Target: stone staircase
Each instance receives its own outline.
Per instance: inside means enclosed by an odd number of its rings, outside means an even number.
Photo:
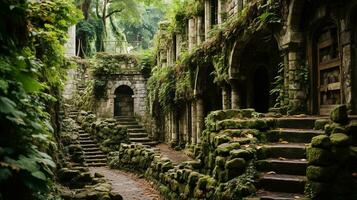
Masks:
[[[325,133],[322,131],[313,130],[314,125],[316,118],[282,118],[278,120],[278,128],[267,132],[266,138],[268,143],[262,145],[258,152],[258,159],[256,163],[257,169],[260,173],[260,179],[258,185],[259,189],[257,195],[262,200],[287,200],[303,198],[305,185],[307,180],[306,175],[307,162],[306,157],[306,145],[311,142],[312,137]]]
[[[139,124],[139,122],[134,118],[136,117],[124,116],[118,116],[116,117],[115,117],[120,125],[125,126],[127,129],[130,142],[136,143],[140,143],[144,145],[154,146],[159,143],[155,141],[153,141],[149,138],[148,134],[143,126]]]
[[[95,141],[91,138],[90,134],[86,133],[81,127],[78,130],[79,135],[78,144],[82,147],[83,151],[83,155],[85,163],[86,166],[93,167],[106,166],[107,161],[107,157],[106,156],[99,148]],[[72,118],[73,119],[78,116],[78,111],[74,110],[69,110],[68,113],[68,117]]]

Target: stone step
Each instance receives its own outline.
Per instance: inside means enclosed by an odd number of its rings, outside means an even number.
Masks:
[[[312,138],[318,135],[324,134],[324,131],[309,129],[300,129],[284,128],[280,128],[282,129],[278,129],[272,130],[267,132],[266,137],[269,142],[278,142],[282,140],[285,141],[292,143],[310,143]]]
[[[97,145],[93,143],[89,144],[80,144],[82,148],[91,148],[94,147],[92,148],[97,147]]]
[[[147,142],[142,142],[143,145],[154,146],[155,146],[160,143],[156,141],[149,141]]]
[[[84,162],[89,163],[96,163],[101,162],[105,162],[108,160],[105,158],[89,158],[84,160],[86,161]]]
[[[96,159],[106,159],[106,155],[102,154],[88,155],[85,154],[84,157],[85,160]]]
[[[305,176],[306,174],[307,163],[306,159],[279,159],[269,158],[271,159],[260,160],[256,161],[256,167],[258,171],[265,172],[274,172],[278,174],[298,175],[302,175]]]
[[[86,136],[81,136],[80,135],[79,140],[92,140],[92,138],[88,135]]]
[[[146,137],[142,138],[130,138],[128,139],[132,142],[142,143],[143,142],[150,142],[151,141],[150,138]]]
[[[290,128],[307,129],[313,129],[314,127],[315,122],[318,118],[312,117],[290,117],[286,118],[278,118],[277,121],[277,127],[282,128]],[[319,118],[320,119],[321,119],[321,117]]]
[[[306,181],[306,177],[304,176],[291,175],[281,174],[275,174],[264,173],[261,177],[260,182],[260,186],[265,190],[271,191],[274,192],[295,193],[303,193]]]
[[[144,128],[140,125],[138,124],[136,125],[125,125],[125,128],[129,129],[127,130],[132,129],[142,129]]]
[[[114,118],[118,121],[135,121],[137,120],[133,117],[123,116],[117,116]]]
[[[125,126],[131,126],[138,125],[140,124],[136,121],[122,121],[118,122],[120,125]]]
[[[295,193],[289,193],[275,192],[271,192],[262,190],[258,190],[257,192],[257,196],[258,196],[260,200],[296,200],[304,198],[304,196],[303,194]],[[247,198],[246,200],[248,200]]]
[[[145,132],[147,131],[143,128],[127,128],[127,132],[130,133],[140,133]]]
[[[142,133],[128,133],[129,138],[143,138],[148,137],[148,134],[144,132],[140,132]]]
[[[84,156],[98,155],[99,155],[103,154],[104,156],[103,152],[99,151],[86,151],[88,152],[84,152]]]
[[[272,144],[263,145],[260,149],[259,147],[258,152],[257,150],[258,159],[273,158],[278,158],[280,157],[294,159],[305,158],[306,156],[306,145],[303,143],[290,143],[286,144],[278,143],[274,143]]]
[[[98,167],[105,166],[108,164],[104,163],[87,163],[86,162],[87,166],[92,167]]]
[[[96,151],[100,151],[101,150],[97,147],[83,147],[83,150],[85,153],[90,152]]]
[[[96,143],[92,140],[81,140],[80,138],[79,143],[82,144],[94,144]]]

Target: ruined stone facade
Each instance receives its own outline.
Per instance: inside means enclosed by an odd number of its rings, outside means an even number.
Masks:
[[[193,89],[194,93],[193,97],[188,99],[179,110],[165,114],[164,125],[165,141],[184,144],[195,144],[200,143],[200,137],[204,127],[204,119],[210,111],[222,109],[253,108],[259,112],[277,111],[286,114],[304,113],[310,115],[328,115],[331,109],[338,104],[347,104],[350,114],[357,114],[357,72],[356,63],[357,53],[355,48],[357,36],[356,21],[357,1],[317,1],[295,0],[268,1],[258,0],[253,1],[239,0],[205,0],[200,2],[205,11],[190,17],[187,21],[185,31],[172,33],[169,45],[163,45],[158,49],[157,62],[159,67],[173,67],[184,51],[192,52],[210,45],[214,39],[220,38],[220,43],[226,43],[224,53],[225,64],[228,68],[228,80],[216,83],[211,75],[214,70],[214,63],[206,64],[196,71]],[[276,13],[267,12],[250,20],[251,11],[256,11],[262,8],[272,6],[272,4],[278,5]],[[243,23],[239,23],[233,30],[234,34],[227,33],[227,24],[237,18],[242,18]],[[277,76],[281,78],[281,87],[278,94],[270,95],[272,88]],[[196,60],[204,60],[204,56],[215,56],[219,45],[216,50],[210,51],[202,50],[201,57],[195,57]],[[254,30],[249,30],[258,20],[265,21],[265,25]],[[221,37],[212,37],[218,28],[224,29],[220,31]],[[165,31],[167,25],[161,25],[161,31]],[[271,109],[277,103],[278,109]]]
[[[138,69],[135,71],[123,71],[117,74],[110,75],[107,79],[108,79],[107,86],[107,98],[100,99],[98,103],[97,112],[98,116],[102,117],[125,116],[144,116],[146,109],[146,80]],[[131,92],[125,93],[120,93],[119,88],[124,86]],[[118,112],[115,110],[118,109]]]

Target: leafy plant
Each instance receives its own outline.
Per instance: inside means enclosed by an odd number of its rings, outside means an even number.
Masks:
[[[282,104],[284,97],[284,67],[283,63],[279,63],[277,68],[278,68],[277,74],[274,78],[274,82],[272,84],[272,88],[270,91],[270,95],[276,97],[274,106],[275,108],[283,106],[282,105]]]

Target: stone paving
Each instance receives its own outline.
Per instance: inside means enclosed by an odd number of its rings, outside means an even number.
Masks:
[[[93,167],[89,169],[93,174],[97,172],[103,175],[106,179],[110,181],[112,185],[112,192],[121,194],[124,200],[164,200],[160,196],[159,192],[155,188],[154,190],[153,184],[142,178],[139,178],[138,176],[131,173],[113,169],[109,169],[108,167]]]

